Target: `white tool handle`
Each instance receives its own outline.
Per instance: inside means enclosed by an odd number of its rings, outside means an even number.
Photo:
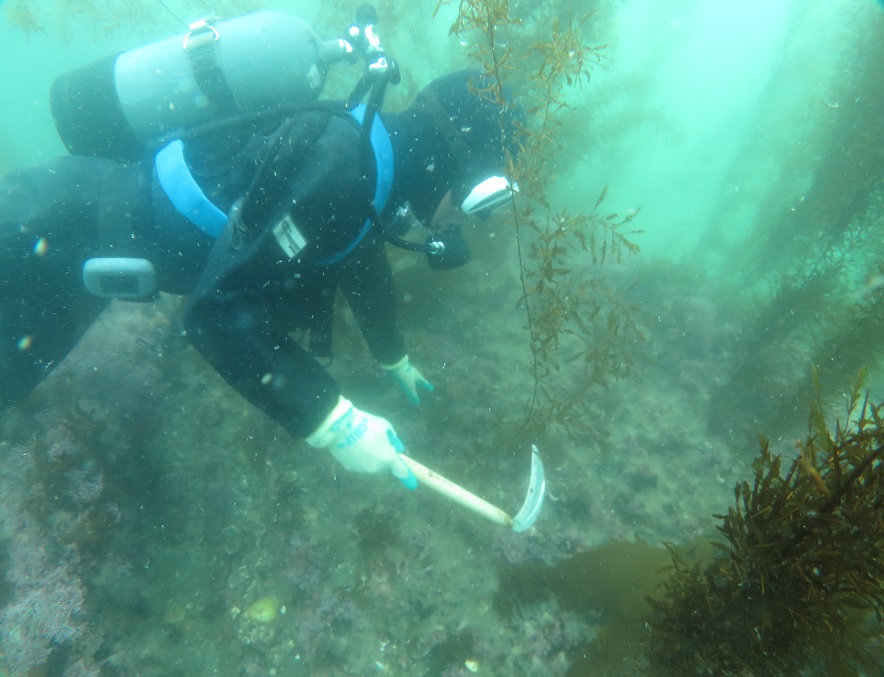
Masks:
[[[514,519],[502,510],[463,488],[404,454],[399,454],[401,458],[415,475],[421,484],[445,496],[468,509],[502,526],[511,527]]]

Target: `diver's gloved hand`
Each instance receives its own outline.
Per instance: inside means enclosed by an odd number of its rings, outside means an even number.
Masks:
[[[408,356],[404,355],[400,360],[393,364],[382,364],[380,365],[397,383],[412,403],[416,405],[420,404],[420,400],[418,389],[419,388],[431,393],[435,392],[432,384],[424,378],[422,374],[414,367],[410,364]]]
[[[318,428],[306,438],[307,443],[314,447],[327,449],[347,470],[366,473],[388,471],[408,489],[416,489],[417,480],[406,464],[398,456],[405,449],[388,420],[360,411],[347,399],[340,397],[338,403]]]

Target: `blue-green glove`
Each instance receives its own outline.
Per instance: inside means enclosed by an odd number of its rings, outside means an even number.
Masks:
[[[408,356],[404,355],[400,360],[393,364],[382,364],[380,365],[394,380],[400,387],[412,403],[416,405],[420,404],[420,400],[418,388],[422,389],[433,394],[434,390],[433,385],[414,367],[410,364]]]
[[[305,439],[312,447],[325,448],[348,470],[356,472],[373,473],[388,471],[408,489],[415,489],[419,482],[408,467],[398,456],[405,449],[388,420],[360,411],[347,399],[340,397],[337,404],[318,428]]]

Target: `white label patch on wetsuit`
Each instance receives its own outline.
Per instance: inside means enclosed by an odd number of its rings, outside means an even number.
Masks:
[[[289,213],[286,213],[273,228],[273,233],[281,248],[290,259],[294,258],[306,245],[306,240],[301,232],[291,217]]]

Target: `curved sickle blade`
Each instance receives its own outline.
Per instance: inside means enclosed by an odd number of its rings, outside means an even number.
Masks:
[[[513,519],[512,528],[514,532],[523,532],[530,528],[535,522],[541,511],[545,495],[546,484],[543,464],[540,459],[539,452],[536,445],[532,444],[532,462],[528,493],[524,503]]]

